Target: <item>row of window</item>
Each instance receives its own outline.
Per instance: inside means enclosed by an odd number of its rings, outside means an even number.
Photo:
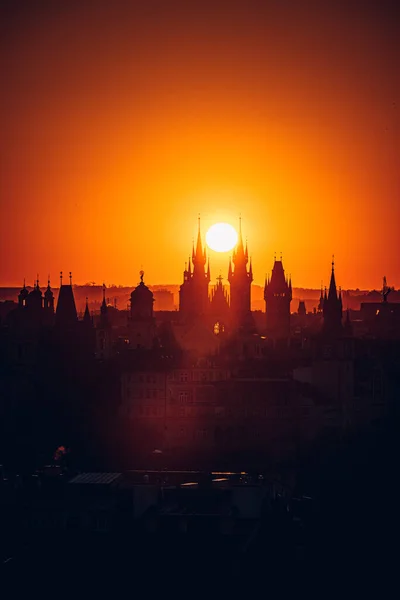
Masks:
[[[226,372],[214,370],[206,371],[200,371],[194,370],[192,371],[187,371],[173,372],[168,374],[168,380],[173,380],[181,382],[196,381],[213,381],[226,380],[227,378]],[[150,373],[146,374],[140,373],[135,373],[125,376],[130,383],[136,382],[149,383],[153,383],[162,382],[164,376],[161,374],[154,374]]]
[[[250,417],[277,419],[283,419],[289,422],[295,422],[297,417],[284,410],[248,408],[237,408],[216,406],[212,407],[197,406],[193,407],[181,406],[177,412],[180,417],[214,416],[223,417],[239,417],[252,418]],[[157,405],[149,406],[143,406],[139,405],[136,412],[141,416],[164,416],[166,407]],[[310,409],[307,407],[302,407],[300,414],[303,417],[308,417],[310,414]],[[135,413],[135,406],[131,408]]]
[[[189,372],[187,371],[169,373],[168,380],[176,380],[181,382],[196,381],[214,381],[225,380],[227,379],[226,372],[213,370],[207,371],[198,371],[194,370]]]

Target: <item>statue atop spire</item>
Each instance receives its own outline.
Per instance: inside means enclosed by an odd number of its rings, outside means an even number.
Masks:
[[[387,298],[390,293],[390,292],[394,290],[394,288],[387,285],[387,281],[386,276],[383,277],[382,296],[382,302],[386,303],[387,302]]]

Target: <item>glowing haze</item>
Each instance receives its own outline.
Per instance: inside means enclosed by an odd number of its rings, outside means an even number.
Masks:
[[[399,52],[395,2],[281,2],[275,1],[187,2],[161,1],[34,2],[10,1],[2,3],[1,58],[2,103],[1,110],[1,143],[0,285],[19,285],[25,275],[31,284],[38,271],[43,282],[49,272],[56,281],[59,270],[72,271],[75,282],[135,283],[142,265],[149,283],[179,283],[197,228],[197,213],[201,213],[203,237],[212,224],[223,221],[237,227],[239,213],[252,257],[255,283],[261,283],[272,266],[274,252],[283,252],[284,265],[296,285],[319,287],[321,279],[328,280],[332,252],[336,258],[337,283],[345,287],[375,287],[385,273],[391,285],[400,286],[399,222]],[[227,256],[219,264],[211,252],[212,277],[227,273]]]

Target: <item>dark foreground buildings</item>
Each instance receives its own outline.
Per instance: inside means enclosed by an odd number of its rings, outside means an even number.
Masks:
[[[282,260],[275,260],[264,287],[266,313],[250,311],[253,267],[241,235],[228,269],[228,289],[221,275],[213,285],[199,224],[198,239],[184,271],[179,311],[154,311],[154,297],[144,280],[144,272],[131,294],[128,311],[119,311],[107,302],[105,285],[99,313],[91,314],[87,303],[83,316],[77,313],[71,274],[67,283],[62,279],[56,303],[50,282],[42,289],[38,278],[31,289],[24,284],[15,303],[4,303],[0,315],[0,451],[4,544],[19,565],[53,564],[48,548],[56,541],[76,557],[80,546],[83,554],[97,557],[86,568],[119,568],[127,555],[145,572],[152,559],[167,578],[171,548],[190,572],[189,556],[204,561],[205,552],[235,573],[239,565],[253,578],[262,566],[260,557],[266,556],[274,574],[286,563],[306,573],[309,563],[325,569],[315,548],[323,547],[333,561],[337,556],[326,542],[354,532],[353,551],[362,532],[367,510],[382,510],[377,494],[382,485],[391,486],[397,436],[400,359],[400,305],[389,302],[389,288],[384,284],[381,302],[362,305],[360,312],[346,310],[332,262],[329,290],[322,291],[318,306],[308,313],[302,301],[293,313],[291,276],[286,276]],[[13,546],[28,547],[46,531],[46,540],[36,553],[38,563]],[[120,548],[112,557],[105,547]],[[377,491],[365,498],[365,489]],[[106,533],[107,545],[98,539]],[[355,504],[357,513],[346,510]]]
[[[15,305],[2,312],[0,335],[3,431],[1,449],[3,462],[39,461],[61,443],[69,446],[76,460],[126,467],[146,465],[158,456],[158,463],[187,467],[212,464],[216,468],[240,468],[301,462],[315,444],[340,441],[360,430],[379,429],[396,411],[398,348],[400,333],[398,305],[388,302],[389,287],[384,288],[382,303],[362,306],[359,313],[344,311],[341,290],[337,288],[333,261],[329,289],[321,292],[320,303],[309,314],[301,301],[297,312],[291,312],[292,282],[285,272],[282,260],[275,259],[264,286],[266,314],[251,311],[252,264],[240,230],[239,241],[228,267],[229,293],[220,276],[210,290],[211,269],[202,240],[199,221],[198,236],[181,285],[179,311],[154,312],[154,297],[140,273],[140,282],[131,294],[129,311],[119,311],[107,303],[105,285],[99,314],[90,314],[88,304],[81,318],[77,315],[71,273],[67,284],[61,277],[57,304],[49,282],[43,292],[38,278],[30,291],[24,283]]]

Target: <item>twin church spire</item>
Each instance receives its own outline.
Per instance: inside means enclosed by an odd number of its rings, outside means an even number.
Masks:
[[[180,311],[183,316],[202,316],[210,311],[210,302],[208,294],[208,285],[211,278],[210,263],[207,259],[206,247],[202,242],[200,217],[199,216],[196,246],[193,242],[192,254],[185,266],[182,283],[179,294],[180,298]],[[253,277],[251,261],[248,268],[249,259],[247,241],[244,246],[240,219],[239,226],[239,237],[237,245],[229,262],[228,277],[231,287],[230,301],[232,315],[236,321],[240,322],[251,313],[250,302],[250,288]]]

